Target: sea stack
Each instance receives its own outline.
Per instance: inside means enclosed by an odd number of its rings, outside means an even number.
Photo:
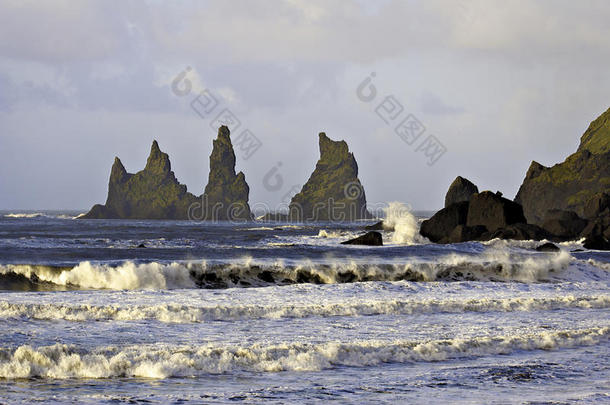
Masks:
[[[179,183],[171,169],[171,164],[168,155],[160,150],[157,141],[153,141],[145,169],[133,174],[127,173],[120,159],[116,156],[111,172],[108,188],[108,195],[105,205],[96,205],[86,214],[80,218],[87,219],[188,219],[188,212],[189,206],[197,201],[197,197],[187,192],[186,186]]]
[[[575,153],[571,155],[563,162],[550,167],[546,167],[536,162],[532,162],[514,201],[523,206],[524,213],[529,223],[542,224],[548,211],[552,210],[573,211],[579,216],[588,219],[592,219],[586,211],[586,206],[598,193],[608,193],[610,189],[610,109],[609,109],[592,122],[581,138],[580,145]]]
[[[235,154],[231,143],[229,130],[225,125],[218,129],[218,137],[213,142],[213,148],[210,158],[210,170],[208,183],[202,196],[198,197],[188,192],[186,186],[179,183],[171,169],[170,157],[161,151],[157,142],[153,142],[146,166],[143,170],[135,174],[127,173],[119,158],[115,158],[111,171],[108,189],[108,197],[105,205],[96,205],[81,219],[154,219],[177,220],[251,220],[250,208],[248,204],[249,190],[243,173],[235,173]]]
[[[209,159],[210,163],[209,179],[203,195],[204,215],[206,220],[251,220],[252,216],[249,205],[249,188],[243,172],[236,173],[235,168],[236,159],[230,136],[230,132],[227,126],[221,126],[218,131],[218,136],[213,142],[213,149]]]
[[[300,221],[349,221],[372,218],[366,207],[366,198],[364,189],[358,177],[358,166],[353,154],[349,152],[348,146],[345,141],[334,141],[329,139],[323,131],[319,136],[320,157],[313,172],[301,191],[292,198],[290,205],[290,219]]]

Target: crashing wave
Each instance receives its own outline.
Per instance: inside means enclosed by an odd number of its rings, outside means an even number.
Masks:
[[[406,244],[408,245],[430,243],[427,239],[420,235],[419,231],[420,227],[419,222],[407,206],[399,202],[390,202],[385,210],[384,228],[392,229],[391,236],[391,242],[397,244]]]
[[[443,313],[491,312],[543,311],[575,308],[580,309],[602,309],[610,307],[610,295],[580,296],[571,295],[560,297],[527,297],[468,299],[383,300],[295,305],[255,305],[251,304],[239,305],[219,305],[203,307],[197,307],[175,304],[121,306],[107,305],[101,306],[85,304],[59,304],[13,303],[6,301],[0,301],[0,319],[19,318],[27,318],[41,320],[90,321],[103,321],[107,320],[128,321],[153,320],[169,323],[190,323],[220,320],[231,321],[266,318],[270,319],[343,316],[399,315]]]
[[[521,335],[491,337],[487,336],[423,341],[359,341],[347,343],[337,342],[311,343],[295,342],[280,344],[257,344],[249,346],[230,346],[209,344],[202,346],[142,345],[123,347],[104,347],[88,350],[65,344],[39,347],[21,346],[15,349],[0,349],[0,378],[51,378],[55,379],[80,378],[142,377],[151,378],[185,377],[224,373],[240,370],[257,372],[304,371],[315,371],[340,367],[355,367],[374,366],[387,363],[431,362],[512,353],[516,351],[551,350],[574,347],[595,345],[608,340],[610,333],[610,327],[541,332]]]
[[[477,256],[452,254],[429,261],[408,261],[392,263],[365,264],[354,261],[336,261],[322,264],[306,261],[294,264],[286,264],[282,262],[256,264],[250,258],[238,263],[209,264],[205,262],[173,263],[166,264],[157,262],[139,264],[127,262],[117,266],[84,262],[72,268],[59,268],[31,265],[0,265],[0,276],[21,276],[33,282],[44,282],[62,286],[95,289],[133,290],[140,289],[217,288],[242,287],[304,283],[328,284],[373,281],[509,281],[529,282],[550,281],[568,267],[574,259],[565,251],[552,255],[535,254],[519,255],[504,251],[489,251]]]
[[[4,214],[3,217],[7,218],[20,219],[43,218],[66,219],[73,219],[78,218],[73,216],[65,214],[59,214],[55,215],[46,213],[11,213],[7,214]]]

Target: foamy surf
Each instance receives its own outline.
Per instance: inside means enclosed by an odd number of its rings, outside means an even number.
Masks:
[[[46,218],[63,219],[76,219],[77,217],[65,214],[59,214],[55,215],[46,213],[9,213],[2,216],[6,218],[21,219]],[[83,213],[78,216],[84,215]]]
[[[510,354],[516,351],[553,350],[582,346],[592,346],[608,340],[610,328],[605,327],[596,328],[542,332],[514,336],[478,337],[420,341],[403,340],[387,342],[382,341],[330,342],[316,344],[295,342],[271,345],[261,343],[249,346],[237,346],[209,345],[201,346],[141,345],[125,347],[103,347],[85,351],[72,345],[58,344],[36,348],[26,345],[13,349],[0,349],[0,378],[47,378],[51,379],[133,377],[158,378],[199,376],[207,374],[218,374],[237,371],[269,372],[292,371],[300,372],[347,367],[375,366],[386,363],[432,362],[463,358]]]
[[[558,297],[516,297],[496,299],[491,298],[402,300],[377,300],[365,302],[335,302],[319,304],[297,305],[290,303],[283,305],[219,305],[198,307],[178,304],[117,306],[113,305],[63,304],[13,303],[0,300],[0,319],[17,318],[27,318],[41,320],[90,321],[131,321],[152,320],[168,323],[189,323],[222,320],[238,321],[242,320],[266,318],[270,319],[343,316],[400,315],[446,313],[489,312],[543,311],[565,309],[602,309],[610,307],[610,295],[578,296],[571,295]]]
[[[324,263],[305,261],[286,263],[282,261],[258,263],[249,258],[225,264],[209,264],[205,262],[181,262],[165,263],[155,262],[140,264],[129,262],[116,266],[86,262],[69,269],[30,265],[0,265],[0,276],[19,276],[35,283],[50,283],[56,285],[92,289],[136,290],[141,289],[213,288],[245,287],[302,283],[328,284],[375,281],[462,281],[510,281],[529,282],[550,281],[570,274],[566,270],[574,260],[568,252],[549,255],[545,254],[531,254],[519,255],[503,250],[490,250],[478,255],[451,254],[436,258],[432,261],[412,259],[390,263],[361,263],[357,261],[329,260]]]
[[[124,290],[141,289],[195,288],[195,285],[189,274],[188,266],[177,263],[163,264],[154,262],[145,264],[135,264],[131,262],[126,262],[118,266],[111,266],[84,262],[70,269],[60,269],[47,266],[15,265],[0,266],[0,275],[18,275],[37,282],[44,282],[62,286],[74,286],[84,288]]]
[[[391,229],[391,235],[390,237],[391,243],[400,244],[408,244],[406,245],[429,243],[428,240],[419,234],[420,224],[411,211],[405,204],[398,202],[390,202],[385,210],[384,228]]]

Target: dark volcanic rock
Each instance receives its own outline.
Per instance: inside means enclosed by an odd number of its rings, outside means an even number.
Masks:
[[[571,211],[555,210],[551,210],[546,213],[542,225],[542,227],[551,234],[561,239],[568,239],[576,237],[580,234],[587,224],[587,221],[581,218],[575,213]]]
[[[596,236],[585,239],[583,245],[586,249],[601,250],[610,250],[610,242],[607,238],[599,236]]]
[[[365,230],[372,230],[379,231],[384,230],[383,223],[383,221],[380,221],[376,223],[371,225],[365,226]]]
[[[445,199],[445,207],[458,202],[469,201],[472,195],[479,192],[477,186],[468,180],[460,176],[458,176],[452,183],[449,188],[446,194]]]
[[[523,240],[540,240],[550,237],[549,233],[538,226],[526,223],[521,207],[517,204],[504,198],[498,193],[488,191],[472,195],[470,202],[466,201],[452,204],[436,213],[433,217],[423,222],[420,229],[420,234],[437,243],[456,243],[477,240],[490,240],[495,238]]]
[[[187,192],[186,186],[179,183],[172,172],[169,157],[159,149],[158,143],[154,141],[152,145],[145,169],[135,174],[127,173],[119,158],[115,158],[111,171],[109,183],[107,200],[105,205],[96,205],[86,214],[80,218],[87,219],[106,219],[110,218],[135,219],[187,219],[189,206],[197,200],[195,196]]]
[[[606,250],[610,250],[610,215],[605,215],[590,221],[581,233],[581,237],[586,238],[583,244],[585,248],[589,249]]]
[[[539,226],[533,224],[519,223],[515,223],[496,230],[496,231],[487,233],[481,236],[480,240],[489,240],[497,238],[501,239],[520,240],[539,240],[548,239],[551,235]]]
[[[600,216],[610,214],[610,194],[606,193],[599,193],[594,195],[588,200],[583,209],[584,217],[588,219],[594,219]]]
[[[204,191],[203,200],[205,220],[250,220],[252,216],[248,202],[249,196],[249,187],[242,172],[235,173],[235,155],[231,141],[229,127],[221,126],[218,131],[218,136],[213,142],[213,148],[210,158],[210,169],[208,183]]]
[[[530,167],[516,197],[515,201],[523,206],[524,213],[529,222],[540,224],[543,220],[546,212],[553,209],[568,210],[576,212],[580,217],[589,218],[585,210],[586,203],[599,193],[608,193],[610,186],[610,108],[594,121],[590,125],[581,138],[581,142],[577,152],[569,156],[564,162],[549,168],[543,166],[533,161]]]
[[[320,158],[313,173],[300,192],[293,197],[290,204],[290,214],[292,218],[304,221],[346,221],[372,218],[371,214],[367,211],[365,191],[358,178],[358,167],[353,154],[349,152],[347,143],[343,141],[333,141],[328,138],[325,133],[319,133]]]
[[[545,243],[535,248],[536,251],[543,252],[559,252],[561,249],[554,244],[552,243]]]
[[[477,240],[484,234],[488,231],[484,226],[480,226],[469,227],[465,225],[458,225],[451,231],[450,235],[446,238],[440,239],[445,243],[461,243],[461,242]]]
[[[235,157],[229,136],[229,130],[224,126],[219,129],[210,158],[210,172],[208,184],[202,197],[197,197],[187,191],[186,186],[179,183],[171,169],[169,157],[159,149],[158,143],[154,140],[145,169],[135,174],[127,173],[120,160],[116,157],[112,167],[109,183],[106,205],[96,205],[86,214],[79,218],[90,219],[156,219],[199,220],[252,219],[248,202],[249,189],[242,172],[235,174]]]
[[[456,203],[440,210],[429,219],[422,222],[420,229],[420,234],[433,242],[438,243],[449,237],[454,228],[460,225],[466,225],[469,207],[469,202],[459,202],[461,203]]]
[[[383,246],[382,236],[380,232],[372,231],[358,237],[341,243],[345,245],[362,245],[379,246]]]
[[[488,231],[492,233],[501,228],[505,228],[510,225],[518,223],[527,223],[523,213],[522,207],[518,204],[502,197],[489,191],[484,192],[473,195],[470,201],[466,225],[470,227],[481,225],[486,227]]]

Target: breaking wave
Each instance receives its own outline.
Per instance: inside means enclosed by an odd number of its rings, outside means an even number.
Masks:
[[[156,262],[141,264],[126,262],[116,266],[83,262],[72,268],[60,268],[32,265],[0,265],[0,287],[2,287],[2,276],[11,277],[19,276],[34,284],[47,283],[55,285],[88,289],[112,289],[116,290],[202,288],[226,288],[305,283],[328,284],[373,281],[508,281],[530,282],[549,281],[560,276],[574,259],[565,251],[553,255],[538,254],[518,255],[504,251],[489,251],[477,256],[452,254],[437,258],[433,261],[408,261],[397,263],[364,264],[353,261],[338,261],[322,264],[309,261],[288,265],[282,262],[258,264],[249,259],[239,262],[219,264],[208,264],[204,262],[176,262],[167,264]]]
[[[492,312],[540,311],[575,308],[580,309],[602,309],[610,307],[610,295],[582,296],[571,295],[560,297],[528,297],[468,299],[458,300],[454,299],[444,300],[433,299],[423,300],[392,300],[360,302],[347,302],[301,305],[220,305],[205,307],[197,307],[175,304],[140,306],[88,305],[17,303],[0,301],[0,319],[15,318],[26,318],[42,320],[89,321],[104,321],[108,320],[129,321],[152,320],[169,323],[188,323],[220,320],[227,321],[267,318],[271,319],[341,316],[400,315],[438,313]]]
[[[8,214],[4,214],[3,217],[8,218],[20,219],[27,218],[25,219],[34,218],[45,218],[66,219],[73,219],[78,218],[73,216],[65,214],[59,214],[55,215],[46,213],[10,213]],[[85,215],[81,214],[79,215]]]
[[[51,378],[55,379],[76,378],[142,377],[151,378],[185,377],[224,373],[240,370],[259,372],[302,371],[315,371],[340,367],[361,367],[392,363],[429,362],[512,353],[516,351],[551,350],[573,347],[595,345],[608,340],[610,327],[543,332],[512,336],[484,337],[422,341],[401,340],[388,342],[374,341],[308,343],[299,342],[269,345],[263,343],[250,346],[232,346],[214,345],[196,346],[142,345],[123,347],[101,347],[89,351],[71,345],[59,344],[35,348],[27,345],[12,349],[0,349],[0,378]]]
[[[384,228],[393,229],[391,236],[391,242],[398,244],[409,244],[407,245],[429,243],[427,239],[419,234],[420,225],[418,221],[407,206],[399,202],[390,202],[385,210]]]
[[[83,262],[72,268],[59,268],[47,266],[25,265],[12,265],[0,266],[0,275],[11,276],[21,276],[34,283],[48,283],[61,286],[74,286],[88,289],[105,289],[124,290],[147,289],[195,288],[187,266],[178,263],[164,264],[155,262],[144,264],[135,264],[131,262],[126,262],[116,267],[88,262]]]

